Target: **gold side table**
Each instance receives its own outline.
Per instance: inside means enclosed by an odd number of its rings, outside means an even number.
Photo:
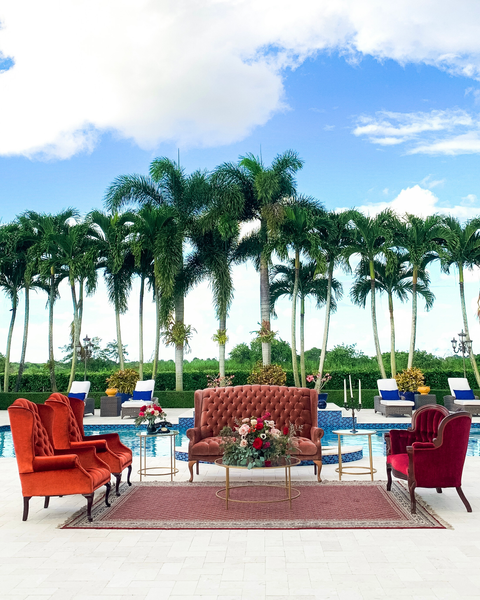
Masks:
[[[176,436],[180,433],[176,430],[172,430],[167,433],[161,433],[149,434],[146,432],[137,432],[135,436],[139,437],[140,449],[139,457],[140,459],[140,466],[138,473],[140,476],[140,481],[142,481],[143,477],[154,476],[170,476],[173,482],[173,476],[180,470],[176,468],[175,443]],[[156,467],[147,467],[147,438],[170,438],[170,467],[154,466]]]
[[[257,503],[261,504],[268,503],[289,502],[290,508],[292,508],[292,500],[300,496],[300,491],[291,485],[291,467],[299,465],[301,460],[292,456],[288,461],[283,458],[276,463],[268,467],[254,467],[250,469],[246,466],[224,464],[222,458],[215,460],[215,464],[225,468],[226,478],[226,487],[216,492],[216,496],[226,502],[226,508],[228,509],[229,502],[246,503],[252,504]],[[246,471],[262,469],[277,469],[279,468],[285,469],[285,485],[269,485],[264,487],[279,487],[285,490],[286,494],[285,498],[274,500],[239,500],[230,498],[230,490],[243,487],[258,487],[254,484],[234,486],[230,486],[230,469],[238,469]],[[220,495],[225,491],[225,496]]]
[[[355,431],[344,429],[346,430],[335,430],[331,432],[338,436],[338,450],[339,466],[336,470],[339,474],[339,480],[341,481],[343,473],[353,475],[370,475],[373,482],[374,478],[374,475],[377,471],[373,468],[372,445],[372,435],[377,434],[376,430],[359,429]],[[359,436],[368,436],[369,454],[369,458],[370,466],[355,465],[347,466],[343,466],[341,452],[341,436],[350,436],[354,437]]]

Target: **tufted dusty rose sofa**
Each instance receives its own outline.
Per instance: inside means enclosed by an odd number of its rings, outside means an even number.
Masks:
[[[219,433],[225,425],[233,426],[236,419],[261,415],[268,411],[279,428],[289,424],[302,426],[298,439],[298,452],[295,456],[304,460],[313,461],[319,482],[322,463],[321,442],[323,430],[317,427],[317,392],[311,389],[279,386],[244,385],[244,386],[211,388],[195,391],[195,414],[194,427],[186,432],[189,439],[189,456],[190,482],[193,482],[193,468],[195,464],[198,472],[199,461],[213,462],[222,456]]]

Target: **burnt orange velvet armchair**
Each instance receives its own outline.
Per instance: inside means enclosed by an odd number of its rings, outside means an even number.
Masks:
[[[108,465],[116,480],[116,496],[120,495],[119,488],[123,470],[128,468],[127,483],[131,485],[130,479],[132,467],[132,451],[121,442],[118,433],[107,433],[100,435],[85,436],[83,425],[84,405],[83,401],[75,398],[69,398],[60,393],[53,393],[45,404],[53,409],[55,416],[53,431],[53,444],[56,449],[68,449],[74,452],[79,448],[91,446],[95,448],[100,459]]]
[[[95,491],[102,486],[106,487],[105,504],[110,507],[108,500],[111,474],[107,465],[98,458],[93,447],[80,449],[74,453],[70,450],[55,450],[52,443],[52,431],[54,416],[53,410],[47,406],[35,404],[25,399],[17,399],[8,409],[13,440],[24,500],[23,522],[27,520],[30,500],[32,496],[45,496],[44,508],[48,508],[50,496],[81,494],[87,499],[87,513],[89,521],[92,521],[91,512]]]
[[[392,476],[408,481],[411,503],[411,511],[414,515],[416,511],[415,491],[416,487],[435,488],[440,494],[443,488],[454,487],[469,513],[473,511],[461,488],[463,468],[467,450],[471,424],[471,415],[465,411],[449,414],[448,410],[441,406],[426,405],[415,412],[411,430],[392,430],[385,435],[387,444],[387,491],[391,490]]]

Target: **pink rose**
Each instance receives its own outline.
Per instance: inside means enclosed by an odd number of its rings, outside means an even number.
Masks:
[[[142,411],[140,411],[139,414],[140,417],[144,417],[145,415],[146,414]]]
[[[312,375],[310,375],[306,377],[307,382],[313,382],[314,380],[314,376]]]

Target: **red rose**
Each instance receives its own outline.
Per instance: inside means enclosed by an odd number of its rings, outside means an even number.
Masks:
[[[264,467],[269,467],[271,466],[271,462],[270,460],[266,460],[264,464],[266,466]]]
[[[283,433],[283,435],[288,435],[289,431],[289,427],[288,426],[284,426],[282,431]]]
[[[271,442],[266,442],[264,443],[264,447],[265,449],[269,448],[271,444],[269,443]]]
[[[263,422],[259,422],[261,421],[257,422],[256,426],[256,430],[260,430],[263,429],[264,425]]]
[[[142,411],[139,412],[139,417],[144,417],[145,415],[146,414]]]
[[[143,411],[145,411],[147,407],[145,404],[144,406],[142,406],[140,410]]]
[[[266,412],[263,417],[265,419],[267,419],[272,415],[268,412]]]
[[[253,444],[252,444],[255,449],[257,449],[257,450],[262,448],[263,443],[261,439],[257,437],[253,442]]]

